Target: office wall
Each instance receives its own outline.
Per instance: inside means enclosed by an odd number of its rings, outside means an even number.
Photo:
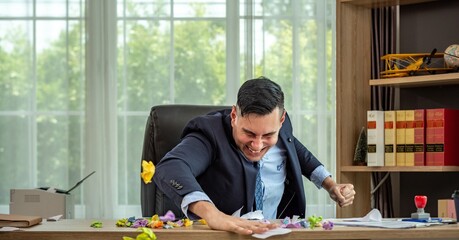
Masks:
[[[437,48],[437,52],[443,52],[450,44],[459,44],[459,1],[455,0],[443,0],[426,3],[400,6],[400,53],[431,52],[433,48]],[[404,217],[408,217],[411,213],[416,211],[414,203],[414,195],[428,195],[428,201],[426,209],[433,216],[437,216],[437,199],[445,198],[449,198],[455,189],[459,189],[459,172],[438,172],[436,173],[400,173],[400,194],[398,200],[400,204],[400,214],[395,214]],[[459,108],[459,85],[450,85],[448,86],[412,88],[408,89],[400,89],[400,109],[429,108],[445,107],[452,108]]]

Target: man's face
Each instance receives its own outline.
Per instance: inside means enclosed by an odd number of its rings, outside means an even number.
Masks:
[[[243,153],[249,161],[259,161],[268,150],[277,143],[279,131],[285,119],[285,112],[276,107],[270,114],[264,116],[253,114],[248,114],[243,117],[240,115],[240,111],[236,106],[232,106],[231,121],[233,137],[237,146]]]

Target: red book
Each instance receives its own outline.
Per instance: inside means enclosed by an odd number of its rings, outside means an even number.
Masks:
[[[441,109],[427,109],[427,117],[429,120],[429,111],[431,116],[431,125],[429,128],[429,122],[427,129],[430,130],[427,134],[426,139],[433,134],[430,145],[430,149],[427,147],[433,157],[426,159],[426,165],[437,166],[459,166],[459,110],[439,108]],[[432,150],[432,144],[434,149]]]
[[[423,109],[416,109],[414,115],[414,146],[415,144],[414,151],[414,165],[417,166],[424,166],[425,164],[425,110]]]

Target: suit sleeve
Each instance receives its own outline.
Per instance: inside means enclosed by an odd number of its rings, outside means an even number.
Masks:
[[[196,178],[206,170],[211,163],[212,160],[213,150],[208,140],[199,133],[191,133],[184,138],[174,149],[167,153],[163,159],[157,164],[154,177],[154,181],[158,188],[168,196],[177,206],[181,205],[184,196],[195,191],[203,191]]]
[[[316,168],[323,165],[303,144],[298,140],[294,137],[294,142],[298,157],[301,168],[302,175],[306,176],[310,181],[311,179],[311,175]]]
[[[316,168],[322,164],[303,144],[293,135],[293,128],[288,114],[287,113],[285,122],[282,126],[282,130],[285,135],[284,136],[288,139],[287,142],[293,141],[294,149],[296,152],[296,156],[291,156],[294,158],[296,157],[301,169],[301,174],[311,180],[311,175]],[[296,161],[296,159],[292,159],[292,161]]]

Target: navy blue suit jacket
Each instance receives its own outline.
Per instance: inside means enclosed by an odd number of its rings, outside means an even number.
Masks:
[[[258,170],[252,162],[247,161],[235,144],[232,134],[231,120],[230,115],[231,109],[226,109],[195,118],[188,123],[182,134],[182,141],[157,164],[154,179],[155,184],[179,207],[185,195],[195,191],[201,191],[207,194],[219,210],[230,215],[242,207],[241,215],[253,210],[254,203],[255,181]],[[291,123],[287,115],[279,134],[279,140],[285,147],[287,151],[287,160],[286,167],[287,173],[284,193],[277,212],[278,218],[291,217],[295,215],[305,218],[305,198],[302,175],[310,179],[311,173],[321,164],[311,152],[293,136]]]

